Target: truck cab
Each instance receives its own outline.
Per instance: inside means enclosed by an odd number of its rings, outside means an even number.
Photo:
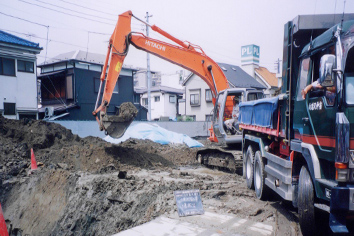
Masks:
[[[232,102],[235,97],[240,102],[251,101],[263,98],[263,91],[258,89],[250,88],[233,88],[231,89],[227,89],[222,91],[218,94],[214,108],[212,124],[215,135],[217,138],[219,143],[223,145],[225,144],[227,145],[238,144],[242,142],[242,131],[238,128],[237,121],[233,124],[233,129],[228,129],[225,124],[225,121],[232,119],[232,112],[234,104]]]
[[[298,208],[300,226],[303,235],[317,235],[319,223],[318,210],[329,212],[329,226],[334,233],[353,233],[354,204],[354,80],[354,14],[348,14],[344,15],[313,15],[299,16],[284,25],[283,68],[281,94],[274,98],[242,103],[240,107],[241,118],[239,126],[243,129],[243,168],[247,186],[255,189],[257,198],[265,199],[269,191],[275,192],[285,200],[292,201],[294,207]]]

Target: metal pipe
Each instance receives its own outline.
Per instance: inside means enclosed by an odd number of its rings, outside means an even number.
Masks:
[[[95,110],[96,112],[98,105],[98,103],[100,98],[102,86],[103,81],[101,80],[100,79],[100,84],[98,93],[96,102],[95,107],[94,111]]]
[[[150,27],[153,27],[151,25],[144,21],[140,19],[132,14],[132,18],[133,17],[144,24]]]
[[[207,67],[211,74],[214,86],[216,93],[218,92],[215,81],[212,71],[212,66],[210,65]],[[216,94],[214,94],[214,99],[216,96]]]

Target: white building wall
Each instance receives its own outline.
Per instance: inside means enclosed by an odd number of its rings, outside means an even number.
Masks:
[[[4,117],[11,119],[18,119],[21,112],[29,113],[37,115],[38,111],[37,94],[37,84],[36,63],[36,59],[35,57],[20,59],[21,60],[30,61],[34,62],[34,73],[21,72],[17,71],[17,59],[13,57],[9,56],[4,56],[0,54],[0,57],[9,58],[15,59],[15,76],[8,76],[0,75],[0,109],[3,115],[4,103],[16,103],[16,115],[4,115]]]
[[[177,110],[176,109],[176,103],[170,103],[169,100],[169,96],[171,95],[175,96],[177,95],[173,94],[158,92],[151,92],[151,119],[154,120],[158,120],[162,117],[168,117],[171,119],[175,119],[176,117]],[[144,93],[141,98],[141,104],[144,104],[143,99],[147,98],[147,93]],[[160,100],[159,102],[155,102],[155,98],[156,96],[160,96]]]
[[[168,117],[173,120],[176,119],[177,107],[177,95],[175,94],[171,94],[165,93],[164,96],[165,103],[164,106],[164,116]],[[170,96],[173,97],[175,102],[170,102]]]
[[[194,74],[187,82],[185,85],[186,89],[186,100],[185,104],[186,110],[186,115],[189,116],[194,116],[196,117],[196,121],[205,121],[206,117],[206,115],[210,115],[213,113],[211,113],[214,107],[212,102],[206,102],[205,95],[205,91],[211,88],[198,76]],[[191,103],[191,94],[197,93],[195,92],[197,91],[201,92],[200,93],[200,104],[196,106],[192,106]]]
[[[165,86],[173,88],[182,89],[183,89],[183,87],[180,83],[180,74],[175,74],[165,75],[165,74],[161,76],[161,86]]]

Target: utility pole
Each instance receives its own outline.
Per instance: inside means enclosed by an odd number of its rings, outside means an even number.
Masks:
[[[277,74],[281,73],[280,72],[280,63],[282,61],[278,58],[278,59],[275,63],[275,69],[277,70]]]
[[[150,56],[148,52],[147,55],[147,81],[148,99],[148,121],[151,121],[151,79],[150,62]],[[146,22],[149,23],[149,17],[152,17],[152,15],[149,15],[147,11],[146,13]],[[149,27],[147,23],[146,28],[146,36],[149,37]]]

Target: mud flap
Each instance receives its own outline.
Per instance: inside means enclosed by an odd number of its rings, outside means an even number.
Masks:
[[[105,133],[113,138],[119,138],[124,135],[124,134],[126,130],[133,121],[136,116],[137,116],[138,112],[137,108],[131,103],[129,102],[125,102],[127,103],[122,103],[120,106],[118,115],[111,116],[105,115],[107,114],[102,114],[101,117],[102,126],[104,127]]]
[[[349,189],[345,187],[336,187],[332,189],[331,194],[330,209],[329,224],[331,229],[333,233],[349,233],[348,229],[346,225],[346,219],[347,213],[349,209]]]

